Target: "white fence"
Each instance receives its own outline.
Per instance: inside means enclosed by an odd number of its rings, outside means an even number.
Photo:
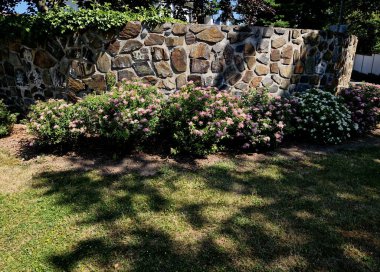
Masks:
[[[354,64],[354,66],[353,70],[364,74],[369,74],[380,75],[380,54],[374,54],[371,56],[362,55],[356,54]]]

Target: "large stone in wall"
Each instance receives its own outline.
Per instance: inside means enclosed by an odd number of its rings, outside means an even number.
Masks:
[[[293,53],[293,47],[291,45],[287,45],[282,48],[281,55],[282,63],[286,65],[287,65],[291,64]]]
[[[267,65],[257,64],[255,70],[256,74],[260,76],[265,75],[267,75],[269,73],[269,69]]]
[[[201,74],[207,73],[210,67],[210,62],[206,60],[198,59],[191,59],[191,67],[190,71],[193,73],[203,73]]]
[[[111,70],[111,57],[105,52],[101,52],[99,56],[96,65],[97,65],[97,69],[101,72],[106,73]]]
[[[107,51],[110,55],[115,56],[119,53],[121,46],[120,41],[115,39],[116,40],[113,40],[109,42],[107,47]]]
[[[71,65],[70,73],[73,77],[78,78],[83,78],[93,74],[95,71],[95,65],[86,62],[74,60]]]
[[[182,24],[176,23],[178,24],[174,24],[172,28],[172,33],[175,35],[185,35],[187,31],[187,26],[186,24]]]
[[[146,46],[161,45],[164,43],[165,39],[165,37],[161,35],[157,34],[149,34],[147,38],[145,39],[144,43]]]
[[[121,54],[130,53],[139,49],[144,45],[139,41],[137,40],[127,40],[120,52]]]
[[[67,82],[67,86],[70,90],[75,92],[79,92],[85,89],[85,85],[82,81],[74,79],[75,78],[69,77]]]
[[[204,43],[197,43],[199,44],[195,44],[191,49],[190,54],[190,58],[204,59],[208,60],[210,57],[211,51],[208,45]]]
[[[53,67],[57,62],[56,61],[49,53],[43,50],[37,50],[34,57],[34,65],[35,65],[41,68],[45,69]]]
[[[167,37],[165,40],[166,45],[169,47],[182,46],[184,42],[184,38],[182,37]]]
[[[278,37],[280,38],[277,38],[273,40],[272,41],[272,48],[276,49],[281,47],[286,44],[286,40],[282,37]]]
[[[254,57],[245,57],[244,60],[246,62],[248,69],[252,70],[255,67],[256,63],[256,57],[252,56]]]
[[[135,38],[140,34],[142,27],[140,22],[128,22],[120,33],[119,35],[120,39],[128,39]]]
[[[150,60],[150,52],[149,48],[145,47],[137,51],[132,52],[132,57],[134,61],[139,62],[144,62]]]
[[[176,72],[185,72],[187,68],[187,55],[185,49],[181,47],[178,47],[174,48],[171,54],[171,63]]]
[[[159,61],[161,62],[155,62],[154,65],[156,71],[158,76],[162,78],[164,78],[171,77],[173,74],[171,70],[170,65],[168,62],[164,61]]]
[[[216,43],[222,41],[225,37],[223,33],[215,26],[213,26],[207,28],[196,35],[197,39],[199,39],[199,40],[211,43]]]
[[[154,72],[151,67],[149,63],[147,62],[137,62],[133,64],[133,67],[135,71],[138,76],[145,76],[154,75]]]
[[[177,76],[176,81],[176,85],[177,89],[179,89],[187,84],[187,79],[186,74],[179,74],[181,75]]]
[[[201,24],[191,24],[189,30],[194,33],[195,33],[195,34],[200,32],[204,30],[209,27],[209,26]]]
[[[132,65],[132,57],[129,55],[120,55],[116,57],[112,60],[112,68],[117,69],[130,68]]]
[[[105,91],[106,89],[106,85],[105,76],[101,74],[95,74],[90,77],[92,78],[84,79],[83,81],[85,85],[89,88],[93,90],[100,91]]]
[[[196,37],[193,33],[189,32],[187,32],[185,36],[185,40],[187,45],[194,44],[196,41]]]
[[[225,66],[225,62],[224,58],[221,57],[217,57],[213,62],[212,60],[211,71],[214,73],[219,73],[223,72]]]
[[[237,68],[240,72],[243,72],[245,69],[244,59],[239,55],[235,55],[234,60],[235,64]]]
[[[292,66],[288,65],[290,66],[281,66],[280,69],[280,76],[281,76],[287,79],[291,78],[292,74]]]
[[[256,54],[256,50],[254,45],[251,45],[253,44],[249,42],[244,44],[243,53],[246,58],[246,56],[248,57],[255,56]]]
[[[126,80],[130,81],[131,80],[137,79],[138,78],[135,72],[131,70],[127,69],[123,70],[121,70],[117,72],[118,81]]]
[[[154,61],[169,60],[169,55],[167,49],[166,49],[162,47],[152,47],[151,52],[152,50],[152,60]]]

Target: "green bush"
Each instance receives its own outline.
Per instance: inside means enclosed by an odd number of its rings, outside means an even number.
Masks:
[[[351,113],[346,107],[341,99],[328,92],[317,89],[311,89],[297,95],[299,101],[298,112],[295,118],[296,126],[299,135],[316,142],[328,144],[338,144],[346,140],[351,137],[352,133],[358,129],[358,126],[352,122]]]
[[[3,102],[4,101],[0,100],[0,137],[2,137],[6,136],[10,134],[13,126],[16,121],[16,114],[11,114],[8,110],[6,106]]]

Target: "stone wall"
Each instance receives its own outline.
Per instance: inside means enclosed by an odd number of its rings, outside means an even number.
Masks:
[[[350,79],[357,42],[356,37],[315,30],[275,28],[271,27],[225,26],[186,24],[166,24],[150,29],[138,22],[129,22],[120,30],[103,33],[92,31],[48,40],[42,43],[24,45],[19,41],[2,41],[0,45],[0,97],[11,103],[26,107],[36,99],[55,98],[64,98],[83,95],[93,91],[101,91],[106,89],[106,74],[113,73],[117,80],[138,78],[167,91],[176,89],[191,81],[207,86],[213,86],[239,93],[249,88],[266,87],[272,93],[280,95],[293,90],[303,90],[310,87],[319,87],[334,88],[347,85]]]

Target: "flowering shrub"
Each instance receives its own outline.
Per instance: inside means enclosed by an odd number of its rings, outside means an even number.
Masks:
[[[37,102],[37,104],[32,106],[31,110],[28,116],[29,120],[28,127],[32,134],[36,135],[40,142],[46,143],[48,145],[52,145],[71,142],[69,141],[76,141],[81,132],[74,132],[69,129],[69,125],[75,118],[77,114],[76,106],[69,104],[62,100],[50,100],[46,102]]]
[[[351,112],[347,109],[339,98],[328,92],[317,89],[312,89],[303,93],[297,94],[299,100],[298,115],[294,118],[297,123],[296,128],[300,135],[304,136],[312,140],[323,143],[337,144],[342,142],[350,137],[353,131],[358,130],[358,125],[352,122],[351,117]]]
[[[141,141],[154,134],[159,123],[159,114],[162,107],[163,99],[162,94],[156,89],[141,83],[133,83],[127,82],[107,93],[99,95],[89,95],[75,105],[70,105],[63,101],[56,101],[40,102],[33,106],[29,115],[29,127],[32,133],[36,135],[39,139],[48,144],[59,144],[74,141],[80,137],[96,137],[112,139],[120,142],[124,142],[137,139]]]
[[[241,105],[240,100],[231,94],[223,91],[219,91],[213,88],[206,88],[196,87],[192,84],[184,87],[179,91],[171,95],[167,105],[163,111],[164,126],[168,134],[172,136],[171,143],[173,146],[172,153],[191,153],[197,155],[203,155],[218,151],[224,148],[224,143],[235,136],[237,128],[244,126],[244,122],[248,117]]]
[[[347,107],[351,112],[352,121],[358,124],[358,128],[356,132],[359,134],[363,134],[374,129],[379,121],[380,101],[380,87],[373,85],[355,85],[348,88],[344,89],[339,92],[339,96],[342,97]]]
[[[0,99],[0,137],[3,137],[8,135],[11,131],[13,126],[16,121],[16,115],[9,112],[4,103]]]
[[[298,100],[278,97],[271,97],[267,91],[263,90],[252,90],[242,97],[244,108],[248,114],[248,117],[245,121],[244,127],[238,130],[237,135],[237,139],[245,142],[242,147],[245,148],[272,147],[282,142],[285,133],[293,133],[292,121],[296,113],[297,107],[297,101]]]
[[[142,83],[130,82],[126,82],[116,89],[116,87],[110,92],[100,95],[90,95],[77,104],[80,115],[79,120],[73,120],[70,126],[77,129],[77,125],[82,121],[88,136],[95,137],[102,137],[124,142],[131,140],[144,140],[156,133],[157,128],[160,120],[159,116],[164,101],[163,96],[156,88]]]

